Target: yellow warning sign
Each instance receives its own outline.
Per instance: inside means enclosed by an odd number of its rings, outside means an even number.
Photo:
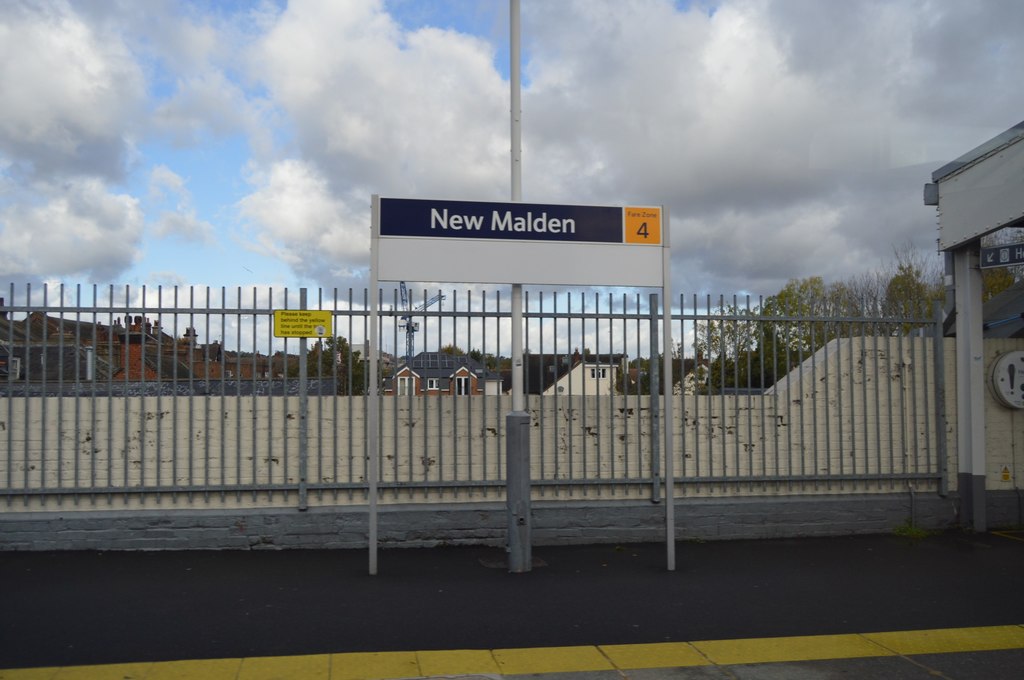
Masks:
[[[332,312],[320,310],[274,310],[274,336],[280,338],[287,338],[291,337],[304,338],[315,337],[320,338],[332,336]]]
[[[657,207],[624,207],[624,243],[633,244],[661,245],[661,209]]]

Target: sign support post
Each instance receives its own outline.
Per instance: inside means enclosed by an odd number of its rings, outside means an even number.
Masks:
[[[508,570],[513,574],[532,571],[531,469],[529,415],[526,410],[523,371],[523,294],[522,283],[512,283],[511,308],[512,383],[512,410],[506,416],[506,501]],[[519,0],[510,0],[510,76],[511,200],[519,203],[522,199],[521,148],[521,89],[520,54],[521,32]]]
[[[367,430],[367,454],[365,460],[368,491],[368,521],[369,575],[376,575],[378,571],[378,477],[380,452],[379,429],[379,396],[380,380],[378,376],[378,355],[379,349],[378,324],[379,248],[376,243],[380,225],[380,197],[376,195],[372,196],[371,218],[372,222],[371,249],[369,317],[370,321],[368,360],[369,379],[368,383]]]
[[[666,518],[666,567],[668,571],[675,571],[675,536],[674,491],[673,428],[673,416],[672,401],[673,377],[672,337],[671,330],[672,320],[670,266],[669,214],[667,208],[663,208],[661,217],[662,221],[662,280],[663,320],[662,327],[664,387],[662,396],[664,400],[662,411]]]

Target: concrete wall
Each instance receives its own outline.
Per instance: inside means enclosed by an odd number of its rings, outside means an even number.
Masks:
[[[0,406],[0,486],[24,492],[0,501],[0,548],[335,547],[365,545],[363,401],[359,398],[311,397],[308,424],[308,511],[299,511],[299,400],[294,397],[10,398]],[[767,396],[677,396],[674,412],[679,538],[713,539],[886,531],[911,520],[923,527],[945,527],[957,520],[954,343],[946,340],[945,361],[947,420],[942,432],[935,418],[929,340],[868,339],[823,354],[781,389]],[[401,486],[382,490],[382,540],[387,544],[418,544],[504,541],[503,418],[510,405],[506,398],[382,399],[382,483]],[[652,463],[651,403],[648,398],[530,398],[535,524],[538,542],[660,540],[665,507],[653,502]],[[1024,414],[1001,406],[987,393],[986,424],[990,526],[1023,524],[1020,480],[1024,479]],[[986,342],[986,362],[1024,343],[1005,340]],[[942,497],[936,475],[944,445],[950,494]],[[82,494],[33,494],[37,488],[77,488]],[[909,473],[923,473],[928,479],[888,479]]]
[[[364,506],[310,508],[306,511],[266,508],[242,510],[163,510],[29,513],[0,517],[0,538],[4,550],[307,549],[365,548],[367,544],[367,512]],[[676,536],[678,540],[754,539],[884,533],[914,521],[916,526],[931,528],[950,527],[956,516],[956,499],[904,493],[810,497],[681,499],[676,505]],[[592,502],[535,502],[533,506],[533,545],[651,542],[665,540],[664,505],[633,501]],[[497,502],[423,505],[400,504],[382,507],[378,518],[381,547],[430,547],[440,545],[504,545],[506,533],[505,507]]]

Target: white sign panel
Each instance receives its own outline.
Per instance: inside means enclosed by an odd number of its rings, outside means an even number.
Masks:
[[[663,211],[660,207],[638,206],[619,207],[374,198],[373,254],[378,280],[555,285],[601,285],[659,287],[663,284],[663,249],[667,247],[667,230],[663,228]]]

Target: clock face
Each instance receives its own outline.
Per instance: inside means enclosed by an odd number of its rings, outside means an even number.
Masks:
[[[1014,351],[1000,355],[993,365],[991,375],[991,385],[996,398],[1006,407],[1020,409],[1024,408],[1024,351]]]

